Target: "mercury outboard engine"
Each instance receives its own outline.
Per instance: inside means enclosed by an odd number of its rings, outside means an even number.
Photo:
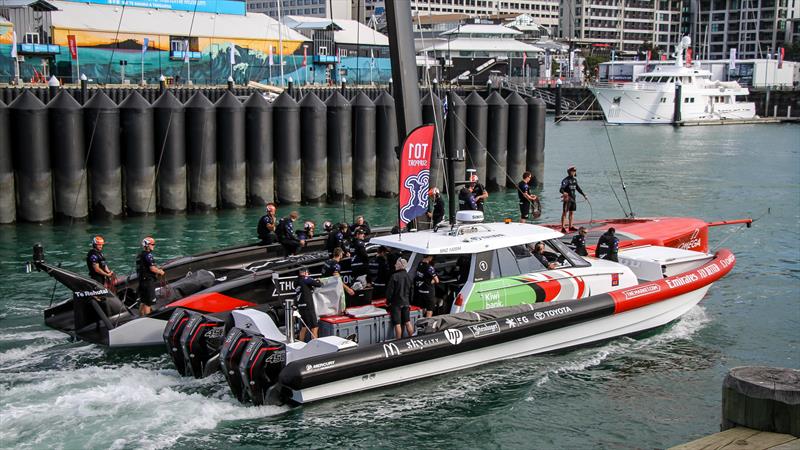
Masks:
[[[239,370],[246,397],[250,399],[254,405],[261,405],[265,404],[269,388],[278,382],[278,377],[285,364],[286,358],[286,349],[284,343],[271,340],[262,336],[256,335],[249,342],[240,361]]]
[[[186,366],[186,373],[197,378],[202,378],[211,374],[218,368],[218,355],[224,339],[226,324],[224,320],[190,311],[188,320],[180,338],[180,346]]]
[[[221,370],[234,396],[241,402],[247,402],[246,394],[243,386],[241,373],[239,372],[241,359],[249,343],[253,338],[258,336],[244,330],[234,327],[228,333],[220,351],[219,361]]]
[[[181,376],[186,376],[186,361],[181,347],[180,338],[185,327],[189,319],[189,311],[178,307],[173,313],[168,321],[163,333],[163,338],[170,356],[177,370]]]

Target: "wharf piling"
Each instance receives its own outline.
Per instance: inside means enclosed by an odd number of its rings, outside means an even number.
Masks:
[[[49,88],[1,89],[0,114],[0,223],[113,218],[120,216],[236,208],[267,203],[336,202],[375,197],[392,197],[398,195],[398,146],[402,138],[397,131],[395,100],[387,90],[372,88],[321,89],[303,87],[281,93],[273,102],[253,87],[211,88],[108,87],[104,88],[53,87]],[[485,92],[471,91],[466,98],[449,90],[447,115],[441,97],[426,89],[417,107],[425,122],[438,125],[432,156],[431,184],[445,192],[443,154],[464,152],[465,160],[453,162],[456,179],[463,179],[466,168],[475,168],[489,190],[500,190],[513,186],[523,171],[532,170],[540,180],[544,133],[544,104],[539,100],[524,100],[514,92],[504,99],[499,91]]]

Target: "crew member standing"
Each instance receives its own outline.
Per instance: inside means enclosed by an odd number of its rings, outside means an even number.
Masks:
[[[321,273],[321,277],[329,277],[333,276],[337,277],[341,277],[341,265],[340,263],[345,253],[339,248],[333,250],[332,258],[326,261],[323,265]],[[350,288],[343,280],[343,288],[348,295],[355,295],[354,289]]]
[[[136,260],[136,269],[139,282],[138,286],[139,306],[140,315],[144,316],[149,315],[152,311],[152,306],[156,301],[156,296],[155,292],[157,276],[164,276],[165,272],[161,268],[156,265],[153,252],[155,245],[155,239],[151,237],[145,237],[142,242],[142,250]]]
[[[463,186],[459,193],[459,210],[477,210],[478,208],[476,200],[474,194],[474,187],[471,183]]]
[[[295,255],[305,244],[305,240],[299,239],[294,230],[293,224],[299,217],[299,213],[296,211],[292,211],[288,216],[281,219],[276,228],[277,240],[281,243],[285,250],[287,255]]]
[[[348,233],[348,225],[345,223],[339,223],[335,230],[331,231],[328,235],[326,243],[326,247],[328,251],[332,254],[336,248],[340,248],[347,255],[347,250],[345,242],[347,231]]]
[[[477,210],[484,212],[484,203],[489,196],[488,192],[485,187],[479,181],[477,174],[473,174],[470,179],[473,185],[473,193],[477,206]]]
[[[310,328],[311,334],[311,339],[316,339],[318,336],[318,319],[315,305],[313,297],[313,290],[323,286],[322,282],[309,276],[309,270],[305,267],[299,268],[298,284],[296,291],[297,295],[298,309],[305,326],[301,326],[298,338],[300,342],[305,342],[307,328]]]
[[[354,279],[358,279],[360,276],[368,274],[369,257],[366,248],[366,244],[365,240],[366,232],[364,228],[359,227],[355,229],[355,236],[352,242],[352,258],[351,267]]]
[[[520,222],[525,224],[530,214],[531,206],[531,202],[536,201],[538,197],[530,192],[530,183],[532,176],[531,172],[527,171],[522,174],[522,180],[518,185],[518,190],[517,192],[519,200],[520,216]]]
[[[596,248],[595,257],[618,262],[618,256],[619,240],[615,235],[615,228],[611,227],[599,239]]]
[[[562,195],[563,206],[561,220],[562,227],[561,232],[566,234],[567,230],[565,223],[568,216],[568,230],[572,232],[577,230],[573,226],[573,217],[576,210],[576,191],[581,194],[584,198],[588,200],[587,196],[582,190],[578,184],[576,177],[576,167],[572,166],[567,169],[567,176],[562,181],[559,191]]]
[[[369,268],[373,286],[373,298],[384,298],[385,296],[386,286],[391,273],[389,262],[387,258],[388,250],[386,246],[380,246],[377,250],[375,258],[370,259]]]
[[[398,258],[394,266],[395,271],[389,279],[386,288],[386,298],[390,313],[391,321],[394,327],[396,339],[402,339],[402,326],[404,326],[410,338],[413,334],[413,328],[410,319],[410,300],[412,293],[412,282],[411,275],[406,271],[407,261],[402,258]]]
[[[425,317],[432,317],[433,311],[436,306],[435,285],[439,283],[439,278],[436,270],[433,264],[433,255],[425,255],[420,263],[418,264],[415,279],[415,298],[417,305],[421,306],[425,311]]]
[[[574,246],[576,254],[580,256],[589,256],[586,248],[585,240],[587,233],[586,227],[580,227],[577,234],[572,238],[571,243]]]
[[[368,223],[363,216],[357,216],[354,223],[349,227],[349,235],[354,237],[356,230],[360,229],[364,229],[366,237],[371,234],[371,229]]]
[[[92,247],[87,254],[86,258],[89,275],[92,279],[105,286],[106,282],[110,282],[114,273],[108,266],[102,251],[104,244],[104,238],[98,234],[92,240]]]
[[[277,221],[276,216],[276,207],[272,202],[266,205],[266,214],[260,218],[257,227],[257,234],[260,240],[260,243],[264,245],[275,243],[277,240],[275,233],[275,229]]]
[[[442,222],[445,212],[445,206],[440,194],[439,188],[434,187],[429,190],[429,209],[426,213],[427,217],[431,219],[431,228],[433,228],[437,225]]]

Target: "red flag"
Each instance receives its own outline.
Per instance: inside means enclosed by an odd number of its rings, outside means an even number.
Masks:
[[[303,49],[303,53],[302,66],[305,67],[307,63],[307,47],[304,46]]]
[[[666,54],[662,54],[661,57],[661,61],[667,61],[667,56]]]
[[[687,67],[691,66],[692,62],[692,50],[691,48],[687,48],[686,51],[686,65]]]
[[[72,60],[76,60],[77,58],[77,51],[76,36],[74,35],[68,35],[67,37],[68,41],[68,45]]]
[[[783,67],[784,55],[785,52],[783,47],[781,47],[780,49],[779,47],[778,58],[778,69],[780,69]]]
[[[421,125],[413,130],[406,138],[401,148],[400,163],[399,210],[399,228],[405,228],[406,224],[427,212],[428,206],[428,194],[430,175],[430,169],[433,146],[434,125]]]

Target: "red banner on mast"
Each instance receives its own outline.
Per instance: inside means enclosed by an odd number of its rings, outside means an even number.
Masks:
[[[74,35],[68,35],[67,37],[68,41],[68,45],[72,61],[77,59],[77,51],[76,36]]]
[[[400,228],[404,228],[411,221],[427,212],[431,159],[433,148],[434,125],[422,125],[413,130],[406,138],[400,150],[399,222]]]

